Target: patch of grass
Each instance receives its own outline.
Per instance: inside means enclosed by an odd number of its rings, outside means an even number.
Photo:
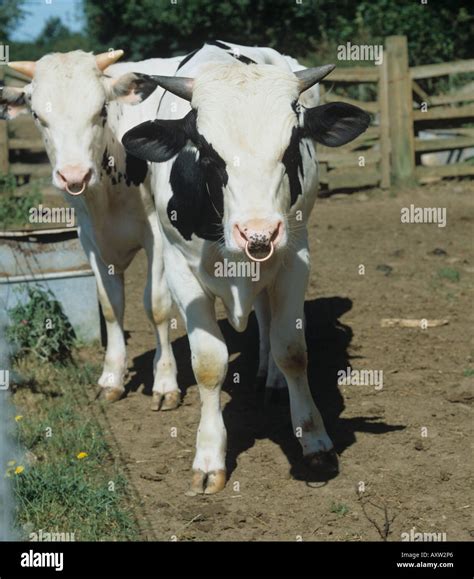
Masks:
[[[467,377],[474,376],[474,369],[470,368],[465,368],[463,372],[463,376]]]
[[[22,361],[21,370],[34,386],[35,393],[20,388],[15,395],[15,403],[22,418],[17,422],[19,443],[25,450],[28,461],[24,461],[24,471],[12,477],[18,510],[17,519],[18,527],[31,529],[27,532],[51,532],[74,533],[75,540],[86,541],[121,540],[139,540],[139,528],[131,510],[127,487],[127,481],[113,459],[101,426],[90,410],[84,388],[94,380],[98,369],[83,363],[79,366],[72,362],[64,366],[48,364],[48,374],[36,372],[34,358]]]
[[[440,279],[446,279],[452,282],[459,282],[460,280],[460,273],[456,269],[448,267],[445,267],[438,270],[437,274]]]
[[[22,228],[29,224],[29,212],[30,208],[38,206],[42,199],[42,195],[37,183],[33,184],[26,194],[19,195],[15,195],[16,187],[16,180],[14,176],[9,174],[7,175],[0,174],[0,229],[19,227]]]
[[[330,512],[334,513],[340,516],[344,516],[349,512],[349,508],[345,505],[341,503],[332,503],[330,510]]]

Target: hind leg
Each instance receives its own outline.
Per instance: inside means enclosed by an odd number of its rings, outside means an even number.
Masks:
[[[177,382],[177,369],[170,339],[170,331],[169,322],[171,317],[172,301],[164,273],[162,245],[159,229],[154,235],[150,234],[145,247],[147,253],[148,263],[147,283],[145,288],[144,303],[147,314],[155,329],[156,341],[157,346],[154,358],[154,374],[152,410],[170,410],[178,407],[180,400],[180,393]]]

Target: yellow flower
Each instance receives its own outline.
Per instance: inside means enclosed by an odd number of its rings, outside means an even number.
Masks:
[[[85,452],[81,452],[77,454],[77,460],[78,458],[80,460],[85,458],[89,455]]]
[[[14,471],[14,472],[16,475],[20,474],[24,471],[25,467],[23,466],[17,466]]]
[[[19,415],[15,416],[15,421],[18,422],[23,419],[23,415]]]
[[[10,467],[14,465],[15,463],[16,465],[16,461],[15,460],[11,460],[9,461],[8,461],[7,465]]]

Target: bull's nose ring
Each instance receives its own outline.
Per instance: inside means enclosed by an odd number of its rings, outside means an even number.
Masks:
[[[82,185],[82,186],[82,187],[79,191],[75,192],[71,191],[69,188],[68,184],[66,182],[66,189],[68,193],[74,196],[79,195],[83,193],[86,187],[86,184],[85,179]]]
[[[247,241],[245,247],[245,252],[248,257],[253,261],[258,262],[263,262],[268,260],[273,255],[274,251],[274,245],[272,241],[270,241],[270,250],[268,254],[264,257],[262,258],[258,258],[252,255],[249,250],[249,241]]]

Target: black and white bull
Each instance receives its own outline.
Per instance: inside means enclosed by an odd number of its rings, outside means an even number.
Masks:
[[[312,467],[337,470],[337,457],[308,386],[303,306],[310,264],[306,224],[315,200],[318,182],[315,141],[331,147],[341,145],[357,137],[369,124],[369,115],[357,107],[340,103],[317,106],[317,91],[314,85],[335,67],[331,65],[305,70],[295,61],[267,48],[250,48],[221,44],[217,46],[206,45],[185,61],[176,76],[155,78],[166,91],[156,119],[141,124],[126,133],[122,139],[126,149],[137,157],[152,162],[152,185],[164,237],[165,272],[173,296],[186,323],[192,354],[192,364],[202,402],[191,493],[215,493],[225,486],[226,432],[221,411],[220,392],[228,367],[228,351],[215,317],[215,299],[219,296],[225,307],[230,322],[237,331],[244,331],[253,306],[256,311],[260,332],[260,375],[274,362],[283,374],[289,389],[292,423],[305,456]],[[216,277],[217,265],[223,261],[259,265],[259,276]]]

